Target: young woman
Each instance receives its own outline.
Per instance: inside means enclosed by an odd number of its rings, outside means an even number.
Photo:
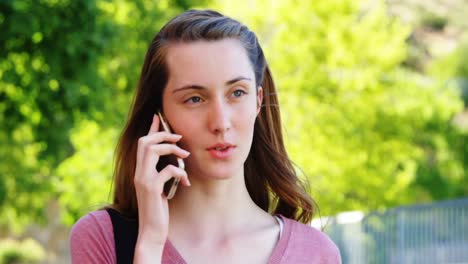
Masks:
[[[308,196],[298,178],[285,150],[282,137],[280,116],[274,83],[263,53],[255,34],[239,22],[210,10],[191,10],[178,15],[166,24],[154,38],[147,52],[134,102],[125,128],[118,144],[115,171],[115,187],[113,203],[107,208],[87,214],[75,224],[70,235],[72,263],[187,263],[341,263],[340,254],[334,243],[323,233],[307,225],[313,219],[314,201]],[[172,179],[180,179],[181,183],[173,198],[169,200],[163,187]],[[185,161],[185,168],[170,164],[166,158],[172,154]],[[158,112],[162,114],[174,133],[163,131]]]

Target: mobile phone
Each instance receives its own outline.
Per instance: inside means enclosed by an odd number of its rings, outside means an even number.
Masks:
[[[159,171],[163,169],[165,167],[170,164],[177,166],[182,169],[185,169],[185,165],[182,159],[173,155],[168,155],[166,156],[161,156],[156,168]],[[165,183],[164,188],[164,192],[168,200],[173,198],[175,194],[180,181],[180,179],[178,178],[172,178],[167,182]],[[160,111],[158,111],[158,115],[160,120],[161,126],[165,132],[172,133],[170,128],[168,124],[163,116]]]

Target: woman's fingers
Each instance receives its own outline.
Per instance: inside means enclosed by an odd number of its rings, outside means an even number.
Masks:
[[[166,142],[175,143],[179,141],[182,137],[181,135],[173,134],[166,132],[158,132],[156,133],[149,134],[146,136],[140,137],[138,141],[138,148],[143,148],[148,145],[161,143],[162,142]]]
[[[164,184],[172,178],[178,178],[181,180],[182,184],[186,186],[190,186],[191,185],[187,175],[186,171],[173,165],[167,165],[164,169],[160,171],[157,177],[158,181]]]
[[[173,144],[168,144],[165,143],[161,144],[157,144],[148,146],[146,150],[160,157],[160,156],[171,155],[175,155],[181,158],[185,158],[189,156],[191,152],[184,150],[178,146]]]
[[[137,151],[137,161],[134,180],[136,188],[146,193],[161,194],[165,182],[169,181],[172,177],[179,178],[186,187],[190,185],[187,174],[184,170],[173,165],[169,165],[160,171],[156,171],[156,164],[158,163],[161,156],[174,155],[180,158],[186,158],[191,154],[175,144],[183,137],[180,135],[174,134],[167,132],[159,132],[160,121],[158,116],[154,114],[152,123],[147,135],[140,138],[139,137]]]
[[[152,123],[149,130],[148,135],[150,135],[159,131],[159,122],[160,124],[159,117],[155,114],[154,113]]]
[[[162,170],[154,177],[148,178],[139,178],[135,177],[134,182],[138,190],[142,190],[146,193],[162,194],[164,185],[167,182],[172,178],[177,178],[181,180],[182,184],[186,186],[190,186],[190,183],[186,171],[182,169],[170,164],[168,165]]]
[[[175,143],[180,140],[182,136],[165,132],[158,132],[140,138],[138,142],[137,158],[142,157],[141,161],[146,160],[146,162],[157,164],[160,156],[169,155],[173,154],[180,158],[186,158],[190,153],[176,145]],[[168,143],[160,143],[162,142],[170,142]]]

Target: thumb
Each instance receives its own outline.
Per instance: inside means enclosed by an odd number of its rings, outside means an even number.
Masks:
[[[155,133],[159,131],[159,122],[160,124],[159,117],[155,114],[154,113],[152,123],[149,130],[148,135]]]

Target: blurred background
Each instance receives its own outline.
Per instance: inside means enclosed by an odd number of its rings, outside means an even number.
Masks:
[[[124,125],[147,47],[159,28],[173,16],[189,8],[213,8],[242,21],[258,34],[277,83],[288,151],[301,173],[310,183],[310,192],[321,208],[314,224],[329,234],[342,251],[343,263],[468,263],[468,214],[468,90],[468,3],[463,0],[386,0],[273,1],[173,0],[0,0],[0,263],[69,263],[68,236],[70,228],[81,216],[110,202],[113,154],[118,137]]]

